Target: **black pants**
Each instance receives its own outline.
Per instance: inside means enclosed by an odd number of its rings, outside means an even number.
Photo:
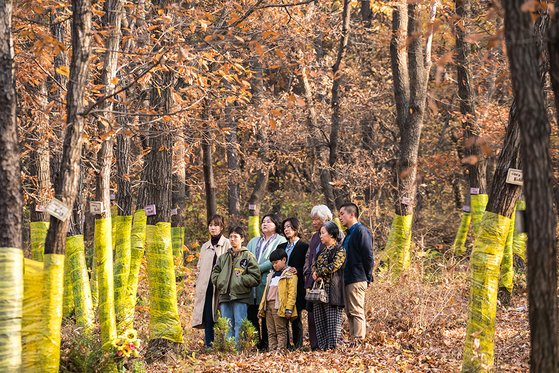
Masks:
[[[293,348],[294,348],[298,349],[302,347],[303,343],[303,326],[302,322],[301,315],[298,310],[298,317],[295,319],[290,320],[292,332],[293,340]],[[289,339],[288,340],[288,348],[292,348],[290,344]]]
[[[257,305],[250,305],[249,303],[247,310],[247,318],[254,326],[257,330],[259,339],[257,347],[261,350],[266,350],[268,347],[268,336],[266,322],[265,317],[260,319],[261,328],[259,325],[258,308],[260,307]]]
[[[203,311],[203,316],[202,320],[204,325],[205,335],[205,347],[211,347],[214,340],[214,323],[213,316],[214,318],[214,313],[212,305],[213,299],[213,286],[210,281],[207,289]]]

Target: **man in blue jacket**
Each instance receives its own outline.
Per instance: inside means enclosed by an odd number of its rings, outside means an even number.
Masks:
[[[365,293],[367,288],[372,281],[372,272],[374,264],[373,251],[373,241],[372,234],[362,223],[358,222],[359,210],[355,204],[351,203],[344,203],[339,210],[339,217],[342,224],[347,228],[346,235],[343,242],[347,257],[344,272],[345,296],[345,308],[348,318],[352,343],[360,343],[364,340],[366,333],[365,304]]]

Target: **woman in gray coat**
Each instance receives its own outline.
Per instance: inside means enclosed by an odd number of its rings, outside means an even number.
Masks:
[[[192,318],[192,327],[205,329],[205,346],[210,348],[214,338],[213,324],[217,321],[217,311],[218,307],[217,296],[215,288],[210,279],[211,272],[219,256],[228,251],[231,247],[229,240],[223,236],[224,222],[223,218],[219,215],[214,215],[208,221],[208,228],[211,239],[202,245],[197,266],[199,272],[196,283],[195,291],[194,308]]]

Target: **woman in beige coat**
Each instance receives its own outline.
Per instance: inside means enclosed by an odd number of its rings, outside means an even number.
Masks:
[[[214,215],[208,221],[208,229],[211,236],[210,240],[202,245],[200,252],[200,256],[197,267],[198,273],[195,290],[194,308],[192,318],[192,327],[205,329],[205,345],[208,349],[214,341],[214,333],[213,329],[217,316],[218,303],[215,288],[210,279],[212,271],[218,257],[228,251],[231,247],[229,240],[223,236],[224,222],[223,218],[219,215]]]

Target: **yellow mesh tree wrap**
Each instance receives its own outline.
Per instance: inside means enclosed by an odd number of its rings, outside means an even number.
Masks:
[[[248,238],[247,242],[252,238],[260,236],[260,216],[249,216],[248,221]]]
[[[185,233],[185,228],[183,227],[172,227],[172,243],[173,255],[175,258],[182,258]]]
[[[39,221],[37,222],[30,222],[30,241],[32,260],[43,261],[44,251],[44,245],[50,222]]]
[[[345,228],[342,224],[339,218],[337,216],[333,218],[333,220],[336,224],[340,230],[340,231],[344,231],[345,229]]]
[[[95,251],[94,249],[94,252],[92,260],[91,277],[90,284],[92,300],[93,310],[97,310],[99,302],[99,292],[98,288],[97,269],[97,261]]]
[[[480,228],[481,223],[488,201],[488,194],[479,194],[477,195],[471,195],[470,200],[471,209],[471,213],[472,219],[471,217],[472,229],[474,234],[474,238],[477,237],[477,233]]]
[[[413,215],[401,216],[395,213],[387,241],[385,250],[389,261],[389,269],[393,276],[399,276],[402,271],[409,267],[410,261],[410,251],[412,231],[412,225]]]
[[[468,212],[463,212],[462,219],[455,238],[454,242],[452,246],[452,250],[454,251],[455,255],[463,255],[466,251],[466,241],[471,220],[471,214]]]
[[[184,273],[183,260],[183,250],[185,231],[185,227],[171,227],[172,239],[172,247],[174,262],[175,273],[176,277],[180,278]]]
[[[45,254],[44,259],[43,284],[42,326],[41,330],[43,337],[40,346],[40,356],[41,372],[54,372],[59,372],[61,331],[63,300],[64,264],[65,256],[61,254]]]
[[[117,230],[115,217],[119,216],[118,215],[118,206],[115,204],[113,204],[110,209],[111,213],[111,229],[112,235],[111,233],[112,241],[112,248],[114,252],[116,245],[116,230]]]
[[[161,222],[154,225],[147,225],[146,230],[146,246],[147,268],[149,286],[150,302],[150,340],[159,339],[163,338],[174,342],[183,343],[182,327],[179,319],[174,268],[173,261],[171,227],[170,223],[165,222]]]
[[[515,228],[513,238],[513,254],[521,258],[525,263],[526,259],[526,249],[527,235],[525,232],[519,231]],[[518,200],[516,206],[516,211],[526,211],[526,205],[524,200]]]
[[[99,296],[99,305],[98,305],[102,344],[104,349],[110,349],[112,340],[116,339],[116,327],[114,303],[113,255],[112,248],[112,227],[110,218],[95,219],[95,232],[94,236],[95,252],[97,263],[97,276]]]
[[[494,358],[494,345],[495,321],[499,275],[504,246],[510,224],[510,219],[491,212],[485,212],[478,236],[475,241],[471,257],[471,282],[469,311],[462,369],[463,372],[485,372],[492,369]]]
[[[43,281],[43,274],[44,266],[42,262],[34,260],[25,259],[24,266],[24,293],[23,304],[22,327],[22,371],[27,372],[36,372],[40,370],[41,364],[40,354],[39,354],[41,342],[43,337],[42,333]]]
[[[66,254],[65,258],[64,271],[64,285],[63,308],[63,317],[69,317],[74,309],[74,303],[70,271],[69,258]],[[68,245],[68,239],[72,236],[68,236],[66,240],[66,245]]]
[[[23,265],[23,250],[15,248],[0,248],[0,372],[19,372],[22,364],[22,306],[24,294]]]
[[[130,298],[127,296],[128,282],[128,278],[130,270],[131,246],[132,216],[117,216],[113,218],[115,222],[115,249],[116,253],[115,259],[114,278],[115,300],[115,306],[117,329],[117,334],[120,334],[126,330],[130,322],[126,322],[126,311],[129,307],[128,303]]]
[[[499,288],[505,288],[510,293],[512,293],[513,287],[514,270],[513,263],[513,242],[515,222],[516,208],[511,215],[510,221],[510,225],[508,229],[507,236],[504,247],[503,256],[501,263],[499,282]]]
[[[127,294],[128,300],[126,303],[126,309],[124,312],[123,322],[127,324],[126,329],[133,327],[134,314],[136,302],[136,298],[140,268],[144,252],[146,233],[146,226],[147,218],[143,209],[142,210],[138,210],[134,213],[131,237],[131,250],[130,269],[128,277],[128,281]]]
[[[69,272],[70,277],[75,309],[76,324],[84,329],[84,332],[88,333],[92,331],[94,323],[94,316],[93,307],[90,284],[87,269],[85,257],[85,247],[83,235],[75,235],[67,238],[66,247],[66,259],[67,267],[64,272]]]

